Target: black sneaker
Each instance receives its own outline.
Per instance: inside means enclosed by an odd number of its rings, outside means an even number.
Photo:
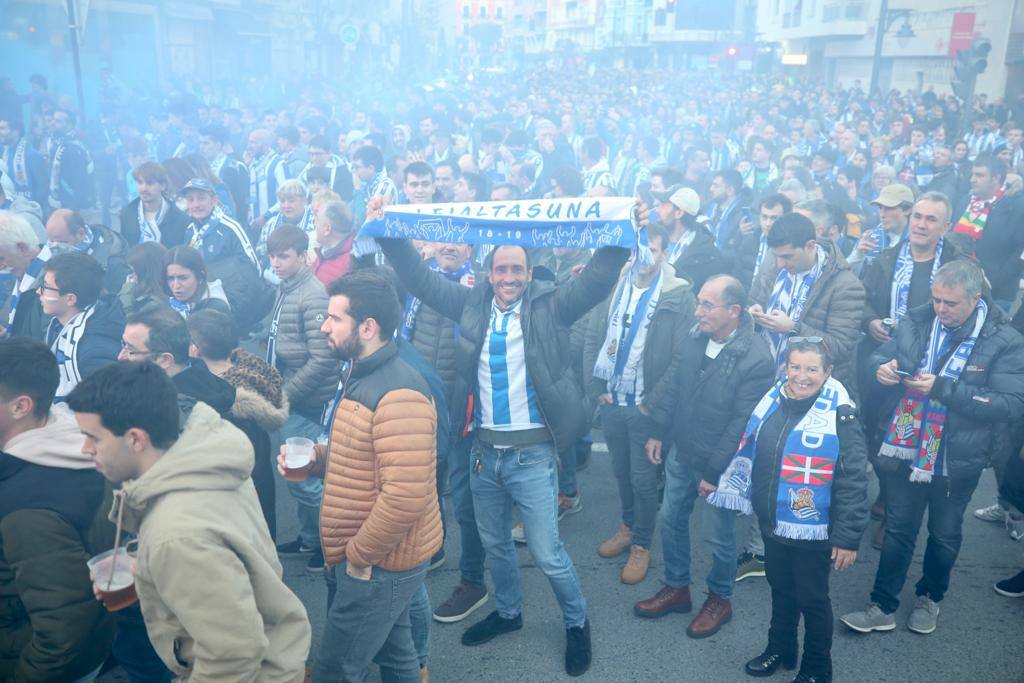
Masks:
[[[1024,570],[1017,574],[1017,575],[999,582],[994,585],[994,590],[1001,595],[1013,598],[1019,598],[1024,597]]]
[[[325,568],[325,559],[323,553],[322,548],[318,548],[312,551],[312,554],[306,566],[306,572],[312,574],[320,574],[324,572]]]
[[[566,629],[565,671],[571,677],[576,677],[585,673],[590,668],[592,654],[589,619],[587,619],[583,626]]]
[[[443,545],[431,559],[428,567],[428,571],[431,571],[444,565],[446,559],[446,555]]]
[[[500,616],[497,611],[492,611],[487,617],[467,629],[463,634],[461,640],[463,645],[470,646],[477,646],[488,642],[499,635],[522,629],[522,616],[519,615],[512,619],[506,619]]]
[[[754,577],[765,577],[765,565],[763,556],[744,552],[738,559],[738,566],[735,581],[738,582],[744,579]]]
[[[285,543],[279,544],[276,547],[278,554],[283,556],[307,554],[314,552],[314,548],[306,546],[302,543],[301,539],[298,538],[293,541]]]

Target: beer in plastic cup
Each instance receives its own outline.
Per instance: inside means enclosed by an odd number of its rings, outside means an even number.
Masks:
[[[306,479],[314,457],[314,442],[304,437],[291,437],[286,440],[284,476],[288,481],[302,481]]]
[[[113,612],[123,609],[137,602],[133,570],[135,559],[130,555],[127,547],[123,546],[116,550],[117,560],[112,579],[110,573],[115,551],[110,550],[95,556],[87,562],[90,573],[90,578],[98,590],[100,599],[108,611]]]

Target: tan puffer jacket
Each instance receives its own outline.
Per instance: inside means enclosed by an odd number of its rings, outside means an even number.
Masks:
[[[392,341],[367,358],[356,361],[346,382],[345,392],[333,416],[326,459],[317,457],[321,470],[310,473],[325,477],[321,515],[321,538],[327,566],[334,566],[346,559],[356,567],[376,566],[388,571],[405,571],[429,560],[442,545],[442,528],[436,489],[436,414],[427,383],[420,374],[398,357],[398,348]]]

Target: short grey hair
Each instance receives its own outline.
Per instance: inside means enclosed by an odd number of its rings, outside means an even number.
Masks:
[[[829,205],[825,200],[819,199],[811,199],[803,202],[797,203],[794,209],[806,212],[817,230],[827,232],[831,227],[833,223],[833,217]]]
[[[896,175],[896,171],[894,167],[890,165],[881,164],[883,165],[876,166],[872,173],[872,179],[878,176],[884,174],[895,179]]]
[[[0,210],[0,251],[11,252],[16,251],[19,243],[29,248],[37,248],[40,242],[39,237],[25,218],[13,212]]]
[[[782,194],[793,193],[796,198],[795,204],[799,204],[803,202],[807,199],[807,189],[797,178],[789,178],[778,185],[777,192]]]
[[[320,211],[322,215],[329,223],[332,231],[340,235],[347,235],[352,231],[353,223],[353,217],[352,212],[348,205],[342,201],[333,200],[325,203],[321,206]]]
[[[922,201],[927,201],[944,205],[945,214],[945,218],[947,222],[951,220],[952,214],[952,205],[950,199],[943,193],[935,191],[930,191],[924,193],[918,197],[915,203]]]
[[[718,274],[710,277],[705,281],[705,285],[714,282],[723,282],[722,295],[723,305],[729,307],[737,305],[744,309],[749,298],[745,286],[735,277],[727,274]]]
[[[285,197],[296,197],[304,199],[307,197],[307,188],[299,179],[288,179],[278,187],[276,194],[279,200]]]
[[[981,295],[985,281],[985,276],[982,268],[971,260],[959,259],[945,264],[939,268],[934,277],[933,283],[948,287],[959,287],[970,297]]]

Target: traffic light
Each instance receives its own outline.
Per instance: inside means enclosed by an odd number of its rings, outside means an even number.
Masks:
[[[972,99],[977,77],[986,70],[988,63],[987,59],[992,48],[990,39],[978,38],[973,40],[970,49],[957,50],[953,69],[954,73],[952,88],[955,94],[966,101]]]
[[[729,46],[726,51],[726,54],[730,57],[736,57],[738,53],[738,50],[736,46]]]

